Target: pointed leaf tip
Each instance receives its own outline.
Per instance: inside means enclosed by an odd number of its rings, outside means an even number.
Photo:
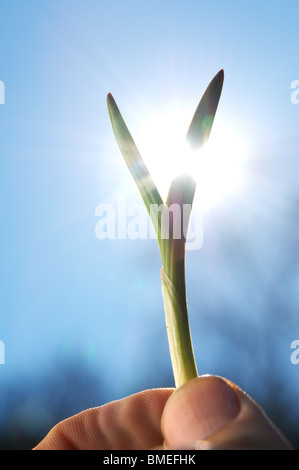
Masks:
[[[108,93],[107,98],[107,103],[108,111],[113,131],[120,150],[127,166],[136,183],[147,209],[150,215],[151,205],[163,206],[163,201],[144,161],[131,135],[125,122],[111,93]],[[155,225],[157,221],[154,221],[154,227],[157,233],[158,227]]]
[[[187,141],[191,148],[195,150],[203,146],[208,141],[214,120],[218,105],[222,90],[224,79],[224,71],[222,68],[212,80],[205,91],[199,103],[192,120],[187,135]]]

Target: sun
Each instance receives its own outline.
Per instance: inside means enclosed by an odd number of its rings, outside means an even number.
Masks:
[[[170,184],[174,177],[188,171],[184,161],[190,149],[186,146],[186,130],[188,125],[182,113],[175,109],[170,109],[164,113],[154,113],[143,123],[142,128],[136,136],[136,143],[158,189],[163,199],[166,199]]]
[[[238,130],[221,121],[216,115],[209,141],[203,148],[197,151],[192,151],[186,143],[186,134],[190,121],[190,114],[177,109],[172,109],[164,113],[152,115],[143,125],[141,130],[136,136],[136,143],[159,191],[165,202],[170,184],[174,177],[184,173],[191,173],[197,184],[197,195],[202,204],[206,207],[217,204],[224,198],[240,188],[244,179],[243,165],[246,158],[246,141]]]

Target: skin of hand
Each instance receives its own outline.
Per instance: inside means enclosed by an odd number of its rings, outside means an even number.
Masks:
[[[230,381],[217,376],[201,376],[186,383],[178,389],[158,389],[146,390],[102,406],[86,410],[57,424],[49,433],[33,450],[185,450],[238,450],[243,449],[292,450],[291,445],[260,408],[246,393]]]

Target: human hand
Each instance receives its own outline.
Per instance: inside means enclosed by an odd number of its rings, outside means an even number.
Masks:
[[[285,438],[266,416],[260,407],[244,392],[228,380],[213,376],[202,376],[188,382],[178,389],[156,389],[144,391],[100,407],[87,410],[57,424],[49,433],[33,450],[139,450],[154,449],[177,450],[214,449],[212,450],[229,449],[235,450],[242,449],[277,449],[291,450],[292,448]]]

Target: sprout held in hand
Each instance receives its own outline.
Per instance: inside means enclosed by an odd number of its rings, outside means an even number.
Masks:
[[[176,387],[197,376],[197,370],[193,350],[189,324],[185,282],[185,248],[187,231],[190,215],[190,211],[186,214],[183,207],[192,207],[196,186],[194,179],[189,174],[184,174],[178,177],[171,183],[166,202],[164,203],[140,154],[116,104],[110,92],[107,98],[108,111],[115,137],[127,165],[137,185],[150,217],[157,236],[162,262],[161,274],[163,299],[170,352]],[[187,135],[187,141],[192,150],[196,150],[204,145],[208,141],[223,86],[224,73],[221,69],[210,83],[200,101],[190,125]]]

